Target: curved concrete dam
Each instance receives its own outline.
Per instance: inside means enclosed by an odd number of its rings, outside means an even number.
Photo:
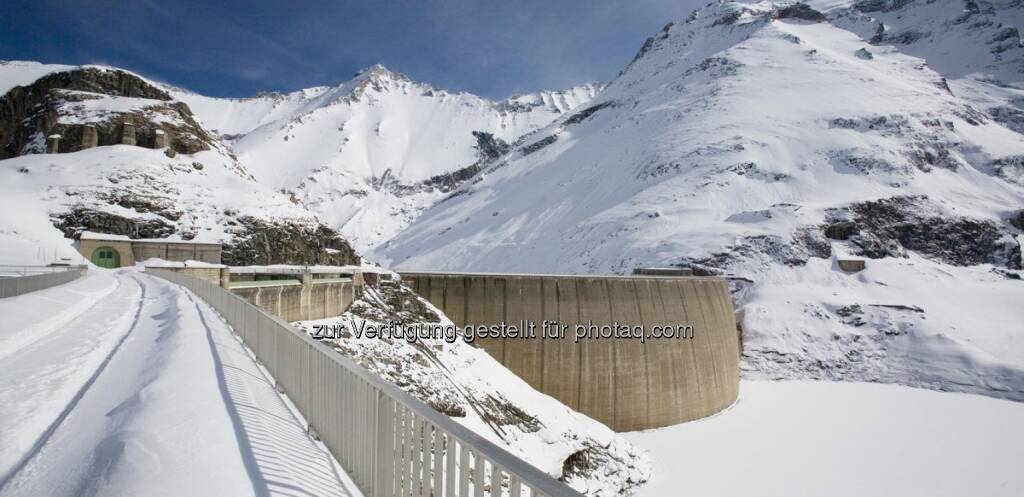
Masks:
[[[575,276],[414,272],[400,272],[404,282],[448,315],[459,326],[519,325],[523,320],[537,324],[534,338],[480,338],[476,343],[535,388],[619,431],[630,431],[676,424],[711,415],[732,404],[738,396],[739,368],[739,340],[728,286],[723,279],[698,277],[619,276]],[[692,325],[692,338],[605,338],[589,332],[595,327],[615,323],[650,331],[657,327]],[[568,328],[563,338],[541,336],[542,321],[555,321]],[[577,324],[587,335],[576,341]]]

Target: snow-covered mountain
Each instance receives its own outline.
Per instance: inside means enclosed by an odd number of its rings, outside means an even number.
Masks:
[[[377,65],[358,72],[353,79],[332,87],[317,87],[286,94],[266,94],[248,99],[216,99],[175,90],[176,97],[188,103],[203,124],[230,139],[232,148],[246,168],[262,183],[291,194],[362,250],[371,248],[404,228],[421,210],[437,200],[475,170],[474,165],[509,142],[552,122],[555,118],[591,99],[601,88],[593,83],[558,92],[537,92],[497,102],[467,93],[449,93]]]
[[[973,392],[1024,400],[1024,338],[1021,334],[1021,231],[1024,227],[1024,113],[1024,53],[1017,28],[1024,20],[1024,4],[1018,1],[822,0],[809,2],[714,2],[649,38],[632,63],[591,102],[522,141],[376,251],[377,256],[399,268],[487,271],[626,273],[638,266],[679,265],[732,277],[736,299],[743,310],[745,368],[749,377],[858,379]],[[852,274],[840,270],[837,259],[867,258],[867,270]]]
[[[349,244],[291,197],[257,182],[217,136],[202,127],[193,117],[187,105],[138,75],[112,68],[94,66],[76,67],[13,62],[0,65],[0,159],[0,203],[6,215],[0,221],[0,257],[7,263],[46,263],[57,257],[78,258],[68,239],[88,230],[140,238],[180,239],[224,243],[224,261],[235,264],[268,263],[350,263],[355,256]],[[59,136],[59,153],[47,153],[47,141]],[[167,146],[157,143],[158,134],[170,140]],[[126,133],[136,145],[121,144]]]
[[[206,97],[115,68],[96,66],[72,66],[20,61],[0,62],[0,93],[54,79],[44,86],[62,94],[47,96],[45,103],[53,112],[37,115],[38,128],[11,124],[9,137],[0,129],[0,140],[14,148],[7,156],[44,153],[48,134],[64,134],[62,150],[78,150],[83,125],[100,123],[100,145],[118,143],[120,121],[130,114],[141,120],[138,133],[153,133],[147,123],[160,123],[174,138],[172,147],[189,154],[200,151],[233,172],[252,192],[217,184],[216,189],[232,200],[224,205],[251,203],[258,215],[226,206],[227,217],[241,216],[248,231],[266,231],[264,226],[248,229],[249,220],[281,216],[292,229],[299,225],[310,243],[322,227],[339,233],[362,252],[402,230],[421,210],[479,171],[479,162],[501,154],[513,140],[544,126],[595,96],[602,85],[589,84],[558,92],[542,91],[496,102],[467,93],[448,93],[377,65],[359,72],[353,79],[334,86],[315,87],[287,94],[270,93],[242,100]],[[101,74],[120,74],[153,90],[149,93],[128,95],[109,90],[118,82],[80,92],[62,76],[91,70]],[[160,230],[159,236],[181,232],[207,242],[225,239],[226,219]],[[154,167],[163,168],[171,161],[152,153]],[[116,187],[122,190],[147,190],[128,182]],[[11,123],[34,113],[22,109],[18,119],[11,115]],[[60,161],[77,164],[76,159],[60,157]],[[77,158],[82,160],[97,154],[91,151]],[[137,161],[138,150],[133,150],[129,161]],[[29,157],[20,161],[34,163],[41,158]],[[211,210],[217,210],[217,201],[210,201]]]

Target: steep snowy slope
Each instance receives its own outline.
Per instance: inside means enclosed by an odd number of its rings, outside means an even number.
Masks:
[[[601,87],[591,84],[560,92],[540,92],[495,102],[467,93],[449,93],[375,65],[338,86],[313,88],[285,95],[271,94],[248,99],[214,99],[178,91],[175,96],[187,102],[204,124],[230,138],[234,152],[261,183],[290,193],[362,249],[371,247],[405,227],[426,206],[434,202],[458,182],[475,171],[472,166],[496,148],[544,125],[594,96]]]
[[[320,324],[347,329],[338,338],[327,341],[337,352],[354,360],[437,410],[552,476],[561,479],[589,497],[622,497],[632,495],[651,478],[649,458],[603,424],[572,410],[557,400],[535,390],[483,350],[455,337],[450,341],[428,338],[412,342],[400,338],[356,336],[363,326],[387,327],[391,323],[402,323],[407,326],[451,325],[450,319],[424,299],[397,282],[385,281],[368,288],[341,317],[295,323],[309,334]]]
[[[44,64],[32,61],[10,61],[0,60],[0,94],[4,94],[13,87],[27,85],[44,76],[54,72],[71,70],[77,68],[75,66],[52,64]]]
[[[220,140],[195,121],[188,106],[138,76],[116,69],[93,66],[71,68],[14,63],[0,66],[0,81],[21,83],[0,96],[0,159],[0,199],[6,214],[0,221],[1,256],[5,262],[48,262],[54,256],[75,257],[70,239],[87,230],[139,238],[163,238],[225,243],[224,259],[231,263],[351,263],[352,248],[293,199],[255,181]],[[47,138],[60,135],[59,154],[47,153]],[[121,145],[123,135],[129,135],[136,145]],[[157,136],[167,137],[170,145],[158,145]],[[39,79],[23,82],[42,73]],[[91,132],[92,148],[87,144]]]
[[[685,265],[700,271],[734,276],[735,298],[744,308],[745,366],[751,376],[866,379],[1024,399],[1024,339],[1019,332],[1023,291],[1018,235],[1024,227],[1022,178],[1024,135],[992,108],[1020,108],[1021,66],[1015,63],[1024,49],[1011,42],[996,57],[985,43],[992,38],[971,29],[942,31],[957,39],[941,46],[971,45],[956,53],[990,53],[953,72],[956,56],[943,59],[938,73],[924,57],[943,53],[937,46],[894,44],[863,29],[877,12],[912,29],[918,20],[939,30],[976,6],[971,23],[1000,32],[1023,17],[1020,2],[832,1],[814,2],[818,9],[790,2],[715,2],[650,38],[630,65],[592,103],[538,132],[486,168],[480,176],[428,210],[413,225],[377,250],[377,255],[401,268],[498,271],[627,272],[640,265]],[[838,268],[835,258],[869,257],[865,273],[847,274]],[[999,81],[985,75],[995,67]]]
[[[478,171],[478,163],[505,151],[508,143],[551,123],[561,115],[591,100],[603,85],[588,84],[561,91],[540,91],[495,102],[469,93],[449,93],[377,65],[358,72],[353,79],[334,86],[313,87],[286,94],[270,93],[239,99],[207,97],[132,74],[186,104],[201,127],[222,142],[256,181],[297,201],[363,251],[396,234],[427,207]],[[72,70],[79,67],[23,61],[0,61],[0,94],[49,74]],[[45,147],[41,141],[33,145],[37,153]],[[101,66],[81,66],[112,70]]]

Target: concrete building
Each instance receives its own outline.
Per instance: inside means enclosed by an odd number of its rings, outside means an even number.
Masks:
[[[477,342],[484,350],[537,389],[621,432],[672,425],[711,415],[734,403],[738,394],[740,345],[729,289],[724,279],[697,277],[621,276],[575,276],[401,272],[402,281],[443,311],[459,326],[514,324],[526,319],[540,326],[545,319],[568,326],[568,336],[561,338],[516,338],[484,339]],[[615,324],[642,327],[649,332],[655,326],[692,325],[692,339],[649,339],[585,337],[576,343],[573,331],[576,326]]]
[[[144,261],[155,257],[168,261],[183,261],[192,260],[212,264],[221,264],[221,245],[214,243],[199,243],[188,241],[174,241],[159,239],[131,239],[125,236],[84,232],[77,242],[77,248],[80,254],[98,266],[109,268],[132,266],[138,261]]]

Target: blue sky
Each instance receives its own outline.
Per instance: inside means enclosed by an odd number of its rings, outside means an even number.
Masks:
[[[261,91],[284,91],[345,81],[358,69],[377,63],[446,89],[471,91],[494,99],[538,89],[557,89],[585,82],[608,80],[629,62],[644,40],[670,21],[683,19],[701,0],[567,1],[495,0],[400,0],[255,2],[166,0],[94,1],[0,0],[0,59],[19,59],[58,63],[102,63],[123,67],[200,93],[215,96],[249,96]]]

